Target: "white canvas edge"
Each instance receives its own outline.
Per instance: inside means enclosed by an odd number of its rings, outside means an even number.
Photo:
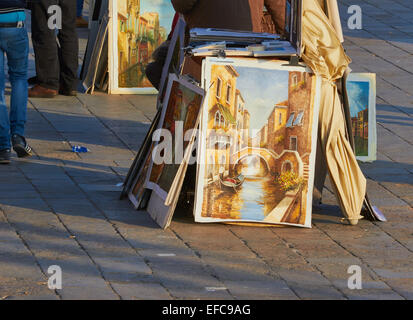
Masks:
[[[162,200],[158,194],[153,192],[149,200],[148,205],[146,210],[149,215],[161,228],[166,229],[170,223],[168,225],[169,217],[169,207],[164,204]]]
[[[368,82],[370,87],[369,96],[369,131],[368,152],[369,156],[356,156],[356,159],[362,162],[373,162],[377,160],[377,126],[376,93],[376,73],[350,73],[347,79],[347,82],[351,81],[364,82]]]
[[[307,208],[305,225],[303,227],[312,228],[312,211],[313,195],[315,176],[315,168],[317,149],[318,136],[319,120],[319,115],[321,100],[321,94],[322,80],[320,76],[316,76],[316,90],[314,99],[313,122],[313,130],[312,145],[309,164],[310,170],[310,174],[308,182],[309,189],[307,195]],[[311,191],[309,190],[311,186]]]
[[[109,79],[108,94],[157,94],[158,92],[155,88],[151,87],[145,88],[120,88],[119,85],[118,69],[119,61],[117,49],[118,49],[118,34],[117,5],[117,1],[109,1],[109,33],[108,37],[109,45],[109,64]]]
[[[196,214],[198,199],[197,201],[197,196],[198,192],[197,191],[200,173],[202,170],[206,170],[204,166],[201,170],[200,158],[202,160],[201,150],[202,150],[201,146],[203,128],[202,126],[204,114],[204,110],[206,107],[207,102],[209,93],[209,91],[206,86],[208,79],[205,79],[206,62],[207,58],[202,60],[201,83],[201,87],[204,89],[205,95],[203,103],[201,110],[199,125],[199,133],[197,143],[197,159],[196,170],[195,189],[194,202],[193,213],[194,219],[196,222]]]
[[[315,162],[317,147],[318,123],[318,118],[321,96],[321,81],[320,77],[316,77],[316,91],[314,105],[313,123],[316,125],[313,133],[312,146],[310,161],[311,174],[308,183],[309,189],[307,197],[307,205],[306,220],[304,225],[288,223],[278,223],[274,224],[253,220],[241,220],[227,219],[205,218],[201,216],[203,197],[203,187],[199,181],[203,181],[205,176],[205,165],[203,161],[206,149],[202,142],[206,134],[205,129],[202,125],[207,114],[208,93],[206,93],[200,125],[200,136],[198,146],[198,155],[197,178],[195,191],[194,212],[195,222],[202,223],[229,223],[233,222],[240,223],[249,223],[279,225],[291,226],[303,228],[311,228],[312,214],[312,205]],[[313,74],[312,70],[306,66],[289,66],[288,62],[279,60],[275,61],[264,61],[256,59],[246,58],[206,58],[203,62],[203,70],[204,74],[202,76],[205,86],[210,83],[210,68],[212,64],[227,64],[237,61],[237,66],[246,67],[257,67],[257,63],[261,66],[272,67],[267,69],[278,70],[306,72]]]
[[[183,78],[179,77],[175,74],[171,73],[168,78],[167,89],[164,101],[163,106],[161,117],[158,125],[157,130],[162,129],[165,120],[166,112],[168,107],[173,83],[177,82],[198,94],[204,96],[204,93],[202,89]],[[152,158],[151,163],[146,177],[145,188],[149,189],[157,193],[160,198],[165,202],[167,198],[168,193],[155,183],[149,181],[151,173],[153,168],[154,163]],[[159,142],[156,142],[154,148],[158,145]],[[202,105],[201,108],[202,111]]]
[[[129,192],[128,195],[128,197],[131,202],[136,210],[138,209],[139,205],[138,201],[137,201],[135,196],[131,193],[133,192]]]
[[[133,187],[131,187],[131,188],[128,194],[128,197],[136,209],[138,209],[140,205],[142,198],[139,202],[136,196],[133,193]],[[147,154],[143,160],[142,165],[139,169],[138,173],[133,182],[130,186],[135,186],[141,175],[144,168],[144,166],[147,160],[149,155]],[[146,188],[144,184],[144,189]],[[153,143],[152,141],[151,143]]]

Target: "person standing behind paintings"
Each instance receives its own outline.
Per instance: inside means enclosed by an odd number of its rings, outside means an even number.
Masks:
[[[32,38],[35,56],[37,78],[35,86],[29,90],[29,97],[36,98],[52,98],[59,94],[70,96],[77,96],[77,88],[78,56],[79,49],[78,36],[76,30],[77,0],[32,0],[31,8],[32,12]],[[49,27],[49,20],[53,14],[48,12],[50,7],[57,5],[61,8],[61,28],[58,32],[57,38],[59,39],[60,49],[57,44],[55,28]]]
[[[84,19],[82,13],[83,15],[84,0],[77,0],[77,11],[76,26],[79,28],[87,28],[88,26],[88,21],[87,21]]]
[[[213,28],[239,30],[258,32],[263,32],[264,6],[268,13],[272,18],[277,32],[281,34],[284,30],[285,18],[285,12],[286,0],[192,0],[171,0],[176,11],[184,15],[188,29],[197,28]]]
[[[29,45],[27,31],[24,24],[26,19],[26,15],[24,9],[26,5],[26,1],[22,0],[1,0],[0,3],[0,102],[0,164],[9,164],[11,156],[11,144],[19,157],[27,157],[32,155],[32,152],[24,137],[28,99],[27,92],[28,85],[27,82],[28,60]],[[10,114],[7,109],[5,98],[5,54],[7,57],[9,78],[11,85],[11,91]]]

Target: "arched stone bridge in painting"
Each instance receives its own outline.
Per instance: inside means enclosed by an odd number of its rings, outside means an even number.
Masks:
[[[291,170],[298,174],[299,176],[303,176],[304,172],[304,165],[302,160],[300,156],[297,151],[285,150],[279,155],[272,151],[265,148],[246,147],[241,150],[235,153],[231,157],[231,163],[235,169],[239,162],[246,158],[250,156],[256,156],[264,160],[265,163],[269,172],[275,173],[279,173],[283,172],[287,170]]]

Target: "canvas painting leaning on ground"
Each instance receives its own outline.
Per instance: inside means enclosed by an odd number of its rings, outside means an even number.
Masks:
[[[163,109],[159,126],[158,131],[153,137],[159,141],[155,145],[152,157],[152,162],[148,174],[147,188],[154,190],[160,197],[165,202],[170,192],[179,169],[183,161],[186,150],[192,138],[196,133],[201,108],[204,96],[203,90],[199,87],[193,84],[184,78],[177,77],[175,74],[170,74],[166,97],[166,102]]]
[[[351,119],[352,120],[353,136],[355,141],[356,155],[358,160],[366,162],[371,162],[377,160],[377,138],[376,115],[376,75],[369,73],[351,73],[347,80],[347,90],[349,99]]]
[[[266,61],[250,59],[231,59],[207,58],[204,63],[204,74],[205,86],[210,88],[205,99],[201,123],[201,136],[199,140],[198,165],[198,177],[196,193],[195,218],[197,222],[248,222],[270,224],[281,224],[305,227],[311,227],[312,198],[320,92],[320,81],[308,68],[286,66],[286,61]]]
[[[170,1],[166,0],[152,1],[154,0],[119,0],[115,1],[110,1],[110,6],[111,18],[109,26],[109,60],[110,76],[109,91],[113,94],[153,94],[157,93],[145,75],[146,66],[151,62],[154,51],[158,47],[166,40],[171,30],[171,26],[175,12]]]

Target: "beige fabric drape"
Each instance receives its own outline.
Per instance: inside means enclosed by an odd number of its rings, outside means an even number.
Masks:
[[[317,0],[318,4],[319,4],[321,9],[326,13],[329,18],[330,22],[335,30],[338,37],[341,43],[345,42],[344,41],[344,38],[342,28],[340,17],[337,0]]]
[[[325,10],[325,4],[326,0],[317,0],[319,4],[323,11]]]
[[[337,0],[326,0],[327,7],[325,11],[327,14],[329,18],[330,22],[335,30],[338,37],[341,43],[345,42],[344,41],[344,38],[342,28],[339,11],[338,7]]]
[[[366,192],[366,180],[358,165],[355,155],[346,137],[345,120],[343,115],[339,93],[335,84],[335,80],[342,78],[351,60],[345,53],[339,37],[320,5],[319,0],[304,0],[303,5],[303,29],[302,33],[303,47],[303,60],[313,71],[323,79],[319,123],[319,149],[322,153],[340,205],[343,213],[352,224],[358,224]]]

